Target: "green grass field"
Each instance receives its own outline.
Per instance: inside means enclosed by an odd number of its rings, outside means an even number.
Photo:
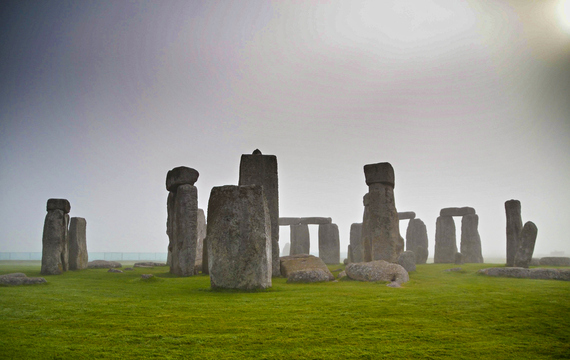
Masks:
[[[366,283],[346,280],[317,284],[287,284],[283,278],[274,279],[272,290],[249,293],[210,290],[208,276],[181,278],[171,277],[166,266],[118,274],[99,270],[72,271],[58,276],[46,276],[48,285],[0,287],[0,359],[225,359],[234,358],[277,359],[558,359],[570,359],[570,283],[564,281],[493,278],[475,274],[478,269],[493,266],[488,264],[462,265],[463,272],[443,272],[453,264],[429,264],[419,266],[402,288],[390,288],[381,283]],[[0,273],[23,272],[30,276],[40,276],[40,262],[0,261]],[[140,279],[143,273],[153,273],[155,278],[148,280]]]

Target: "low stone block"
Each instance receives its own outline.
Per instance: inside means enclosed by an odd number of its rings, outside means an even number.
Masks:
[[[304,283],[325,282],[334,280],[334,276],[329,272],[331,271],[327,272],[321,269],[308,269],[304,270],[299,270],[292,273],[288,276],[287,283]]]
[[[345,269],[348,277],[354,280],[371,282],[380,281],[396,282],[400,284],[409,281],[409,277],[408,273],[401,265],[387,262],[383,260],[376,260],[376,261],[348,264]]]
[[[118,262],[114,261],[100,260],[93,260],[95,261],[91,261],[87,264],[89,269],[93,269],[108,268],[106,269],[113,268],[121,268],[122,264]]]
[[[11,274],[0,275],[0,285],[8,286],[30,285],[47,283],[44,277],[31,277],[33,278],[28,277],[23,273],[13,273]]]
[[[198,171],[192,168],[181,166],[168,171],[166,179],[166,189],[169,191],[175,191],[179,185],[194,185],[197,180],[199,176]]]
[[[570,257],[544,257],[539,259],[539,265],[544,266],[570,266]]]
[[[334,276],[332,274],[322,259],[308,254],[300,254],[298,255],[285,256],[280,258],[280,262],[281,272],[282,276],[287,277],[294,272],[298,271],[315,269],[319,269],[330,274],[330,276]]]

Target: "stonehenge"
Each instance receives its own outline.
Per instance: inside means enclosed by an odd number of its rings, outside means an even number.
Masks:
[[[263,155],[257,148],[251,155],[245,154],[241,156],[238,185],[258,185],[263,186],[271,223],[272,257],[272,276],[280,276],[279,257],[279,207],[278,184],[278,170],[277,159],[275,155]]]
[[[227,185],[229,186],[214,187],[211,192],[208,204],[207,240],[208,254],[208,263],[211,287],[216,288],[249,290],[270,288],[272,284],[272,250],[271,221],[263,185],[247,185],[239,186]]]
[[[532,260],[538,230],[535,224],[529,221],[523,225],[521,213],[521,205],[520,201],[511,199],[505,202],[506,220],[507,254],[507,258],[506,267],[517,267],[528,268]]]
[[[318,240],[319,252],[319,257],[324,260],[326,264],[336,264],[340,263],[340,239],[338,226],[332,223],[331,217],[283,217],[277,221],[280,226],[290,226],[290,255],[306,254],[310,254],[310,240],[309,225],[319,225],[319,236]]]
[[[46,275],[58,275],[69,269],[68,258],[68,236],[69,214],[71,207],[69,201],[65,199],[48,199],[47,204],[47,214],[45,218],[42,239],[42,249],[41,274]]]
[[[363,245],[364,261],[383,260],[393,263],[397,262],[399,255],[404,251],[404,244],[399,232],[398,215],[395,205],[394,195],[395,177],[393,167],[388,163],[379,163],[375,164],[369,164],[364,166],[365,179],[370,191],[363,197],[364,209],[362,232],[362,239]]]
[[[195,268],[198,244],[198,206],[197,189],[194,185],[200,174],[194,169],[182,166],[168,171],[166,179],[166,188],[169,192],[167,200],[167,233],[169,237],[170,269],[170,273],[180,276],[191,276],[195,274]]]
[[[86,221],[84,218],[76,217],[72,217],[70,221],[69,230],[69,245],[68,249],[69,253],[68,257],[69,261],[69,270],[79,270],[86,269],[88,265],[88,255],[86,241]]]
[[[458,216],[462,217],[461,237],[460,250],[462,255],[461,259],[465,262],[470,263],[482,263],[483,261],[481,246],[481,240],[478,231],[478,216],[473,208],[469,207],[464,207],[460,208],[447,208],[441,209],[440,214],[436,221],[436,231],[434,261],[436,263],[452,263],[456,262],[457,245],[456,242],[456,229],[453,217]]]

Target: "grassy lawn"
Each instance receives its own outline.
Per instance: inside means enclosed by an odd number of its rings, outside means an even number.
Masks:
[[[181,278],[169,276],[167,267],[140,269],[119,274],[98,270],[73,271],[57,276],[45,276],[49,284],[17,287],[0,287],[0,359],[218,359],[241,358],[272,359],[379,359],[570,359],[570,282],[485,277],[475,273],[478,269],[493,266],[488,264],[462,264],[462,272],[443,272],[453,264],[430,264],[419,266],[417,271],[410,274],[411,281],[396,289],[377,283],[367,283],[344,280],[333,283],[309,284],[286,284],[285,279],[274,279],[272,290],[250,293],[210,291],[208,276]],[[0,273],[23,272],[31,277],[40,276],[40,262],[0,261]],[[141,280],[143,273],[154,273],[155,279]],[[331,266],[332,271],[342,266]]]

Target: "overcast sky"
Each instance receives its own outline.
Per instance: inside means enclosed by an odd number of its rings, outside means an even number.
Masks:
[[[441,208],[471,206],[477,210],[484,257],[504,257],[506,245],[504,201],[517,198],[522,204],[523,222],[532,221],[539,227],[535,255],[558,250],[570,254],[570,22],[568,1],[352,1],[17,1],[2,1],[0,11],[0,252],[40,251],[47,198],[67,198],[71,203],[71,216],[86,217],[88,251],[167,252],[165,173],[176,166],[189,166],[201,172],[197,185],[200,207],[206,210],[211,187],[238,183],[239,157],[257,148],[279,159],[280,216],[329,216],[339,225],[342,251],[346,251],[351,223],[363,221],[362,197],[366,192],[363,165],[389,161],[395,169],[397,211],[413,211],[427,224],[431,258],[434,250],[435,222]],[[289,241],[288,229],[281,229],[280,248]],[[317,228],[312,230],[311,249],[317,251]],[[458,247],[461,222],[456,219]],[[404,236],[407,223],[400,225]]]

